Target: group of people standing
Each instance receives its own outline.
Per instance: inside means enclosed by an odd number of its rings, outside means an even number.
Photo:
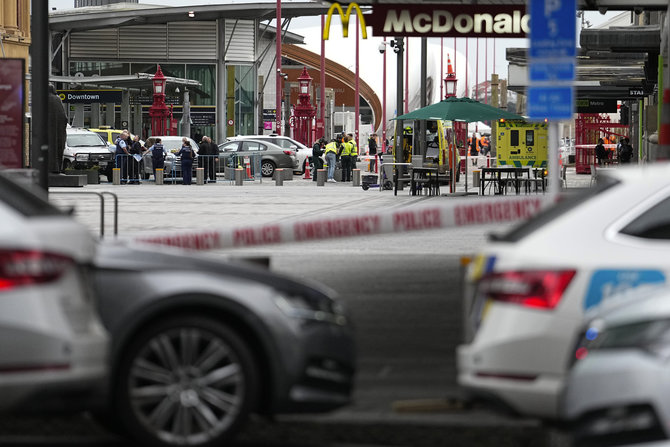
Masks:
[[[316,181],[318,170],[324,167],[322,156],[325,157],[325,163],[327,166],[327,182],[336,183],[334,176],[338,161],[340,162],[342,173],[342,182],[352,181],[352,174],[358,159],[358,148],[352,134],[345,134],[343,133],[326,144],[326,139],[320,138],[313,146],[313,154],[312,158],[313,162],[314,170],[313,180]]]
[[[622,137],[616,147],[617,158],[620,164],[626,164],[630,163],[633,157],[634,150],[630,143],[629,137]],[[600,138],[595,148],[595,153],[598,165],[601,166],[610,163],[612,159],[610,151],[604,146],[605,142],[603,138]]]
[[[142,157],[147,151],[151,152],[152,165],[154,177],[156,179],[156,169],[165,169],[166,150],[160,137],[152,138],[153,144],[147,149],[141,142],[138,135],[131,137],[130,132],[126,129],[116,138],[115,164],[120,170],[122,184],[140,184],[140,170]],[[204,136],[201,140],[198,153],[194,150],[189,139],[185,137],[182,140],[182,145],[180,149],[175,155],[180,158],[183,184],[189,186],[192,182],[192,175],[193,163],[199,155],[204,171],[204,182],[216,182],[216,166],[218,162],[218,147],[209,136]]]

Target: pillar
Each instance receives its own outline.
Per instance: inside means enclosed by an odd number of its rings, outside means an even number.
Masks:
[[[19,29],[23,37],[29,40],[31,35],[30,24],[30,0],[19,0],[19,24],[18,22]]]
[[[121,124],[121,128],[124,129],[129,128],[131,123],[130,114],[130,107],[129,92],[126,90],[122,90],[121,114],[120,118]]]
[[[18,17],[17,4],[16,0],[5,0],[2,2],[3,16],[3,24],[4,30],[6,34],[14,35],[18,36],[20,33],[18,27]]]
[[[133,107],[133,120],[132,129],[131,129],[133,133],[141,135],[142,131],[142,104],[135,104]]]
[[[74,118],[72,124],[73,127],[84,127],[84,122],[85,104],[81,103],[76,103],[78,104],[74,104]]]
[[[91,106],[91,118],[90,122],[91,124],[91,128],[99,128],[100,124],[100,117],[101,107],[100,103],[92,103]]]
[[[106,103],[105,124],[113,128],[115,128],[115,103]]]

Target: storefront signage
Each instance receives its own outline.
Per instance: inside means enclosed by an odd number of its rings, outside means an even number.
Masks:
[[[0,58],[0,169],[17,169],[22,167],[23,135],[24,97],[25,63],[24,59]]]
[[[617,113],[617,99],[579,99],[576,101],[577,113]]]
[[[629,95],[627,96],[632,97],[641,98],[646,96],[643,88],[629,88]]]
[[[431,37],[491,37],[524,38],[529,31],[529,23],[530,17],[526,12],[525,5],[467,5],[445,4],[387,4],[374,4],[372,13],[366,16],[367,24],[372,27],[374,36],[408,36]]]
[[[349,4],[345,12],[342,8],[339,3],[333,3],[327,12],[325,24],[323,31],[323,40],[328,40],[332,15],[333,15],[334,11],[337,11],[341,19],[343,30],[343,37],[348,37],[348,25],[351,12],[355,9],[361,29],[361,35],[363,39],[367,39],[366,23],[364,17],[358,4],[354,3]]]
[[[105,90],[58,90],[57,92],[62,102],[71,104],[82,103],[86,104],[99,103],[122,103],[122,90],[115,90],[107,89]]]

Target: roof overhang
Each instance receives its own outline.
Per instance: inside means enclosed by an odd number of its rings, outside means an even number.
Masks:
[[[260,21],[274,19],[276,15],[276,3],[237,3],[210,5],[203,5],[180,7],[130,7],[126,4],[122,7],[94,7],[52,11],[49,15],[49,28],[53,31],[78,31],[114,27],[153,24],[162,24],[170,22],[199,21],[213,21],[219,19],[256,19]],[[281,10],[282,18],[291,18],[326,14],[330,5],[320,2],[306,2],[286,2],[282,4]]]
[[[103,87],[129,89],[140,89],[150,87],[154,74],[144,73],[137,73],[132,75],[98,76],[56,76],[52,75],[48,78],[50,82],[65,83],[76,86],[85,87]],[[196,92],[198,87],[202,85],[199,81],[189,79],[166,76],[165,78],[167,83],[181,85],[188,87],[193,87]]]

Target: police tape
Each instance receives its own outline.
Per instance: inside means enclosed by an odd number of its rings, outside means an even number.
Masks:
[[[137,236],[132,240],[137,243],[157,244],[194,250],[212,250],[333,239],[451,228],[500,223],[507,223],[528,219],[553,202],[550,196],[530,198],[493,198],[469,200],[454,199],[445,204],[430,206],[418,206],[396,210],[385,210],[372,213],[358,213],[341,216],[297,220],[290,222],[272,223],[208,231],[196,231],[175,235],[153,236]]]

